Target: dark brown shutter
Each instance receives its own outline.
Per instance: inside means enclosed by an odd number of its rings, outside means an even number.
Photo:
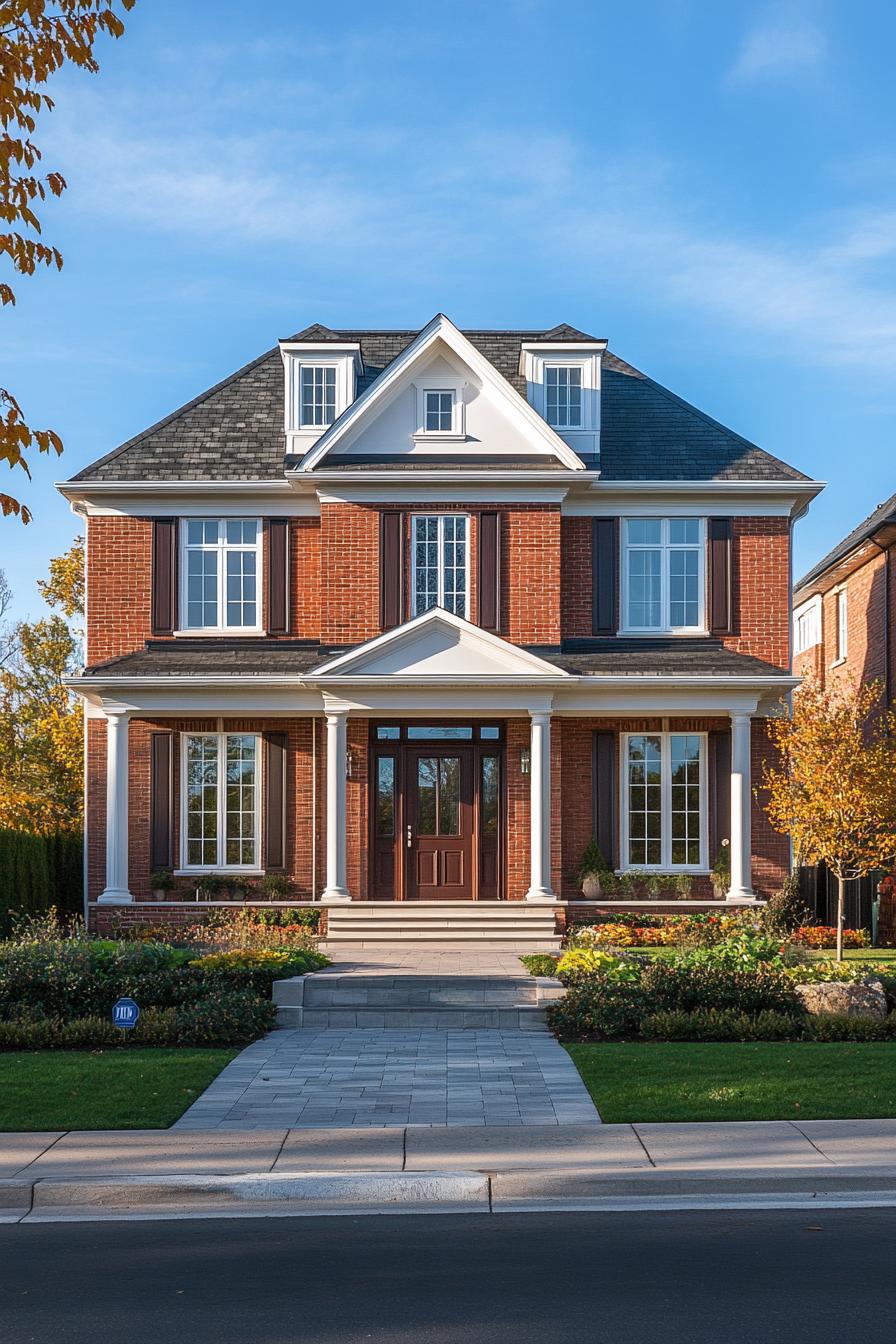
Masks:
[[[151,623],[153,635],[168,635],[175,631],[177,620],[176,580],[176,553],[177,519],[158,518],[153,520],[152,541],[152,570]]]
[[[289,519],[268,519],[268,633],[273,634],[286,634],[289,629]]]
[[[710,632],[716,635],[725,635],[733,633],[732,543],[733,530],[731,518],[709,518],[708,523],[709,572]]]
[[[402,624],[403,600],[403,552],[402,537],[403,515],[396,511],[381,512],[380,543],[380,622],[384,631]]]
[[[619,865],[617,834],[617,741],[615,732],[602,730],[593,733],[593,781],[594,835],[606,861],[613,869]]]
[[[617,629],[618,575],[618,520],[614,518],[594,518],[592,525],[592,633],[596,635],[615,635]]]
[[[500,515],[496,512],[484,512],[479,515],[478,556],[478,607],[479,623],[485,630],[498,631],[500,624]]]
[[[708,734],[709,772],[708,790],[709,812],[709,860],[711,866],[715,862],[722,840],[730,838],[730,814],[731,736],[728,730],[713,730]]]
[[[264,842],[263,866],[267,870],[285,868],[285,813],[287,734],[280,732],[270,732],[264,734],[265,752]]]
[[[173,829],[172,820],[172,733],[160,731],[150,733],[150,865],[153,870],[172,868]]]

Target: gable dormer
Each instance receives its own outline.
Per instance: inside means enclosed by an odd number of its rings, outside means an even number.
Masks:
[[[520,374],[525,379],[528,402],[581,459],[599,458],[600,426],[601,363],[608,342],[597,340],[564,324],[533,340],[523,341],[520,354]]]
[[[356,398],[358,379],[363,370],[360,343],[344,340],[328,328],[316,325],[305,330],[296,337],[280,341],[279,346],[284,367],[284,426],[287,454],[305,454]]]

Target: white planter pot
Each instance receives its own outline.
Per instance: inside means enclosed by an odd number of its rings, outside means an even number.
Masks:
[[[585,898],[591,900],[595,900],[600,898],[602,891],[600,877],[595,874],[590,874],[583,879],[582,886],[582,893]]]

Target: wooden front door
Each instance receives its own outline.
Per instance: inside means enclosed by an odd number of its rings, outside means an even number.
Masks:
[[[473,900],[473,873],[474,861],[472,752],[467,748],[435,744],[408,750],[406,783],[407,817],[405,840],[407,871],[407,900]]]

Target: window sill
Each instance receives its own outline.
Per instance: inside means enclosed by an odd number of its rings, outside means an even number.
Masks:
[[[830,671],[844,665],[848,660],[846,656],[835,659],[830,665]]]
[[[196,638],[221,639],[234,637],[259,639],[266,637],[266,632],[259,628],[231,627],[224,628],[180,629],[173,632],[174,639]]]
[[[462,443],[467,441],[467,434],[450,431],[417,431],[412,436],[414,442],[423,444],[436,443]]]
[[[234,867],[208,867],[204,868],[187,868],[175,869],[172,873],[172,877],[195,878],[200,879],[206,876],[242,877],[247,879],[263,877],[266,871],[262,868]]]
[[[620,877],[627,876],[649,878],[654,876],[667,877],[686,876],[690,877],[699,876],[711,876],[712,869],[704,867],[651,868],[632,867],[631,868],[614,870],[615,876]]]
[[[690,639],[710,638],[709,631],[704,628],[692,628],[678,629],[664,628],[660,629],[653,628],[649,629],[618,629],[617,638],[630,638],[634,639],[655,638]]]

